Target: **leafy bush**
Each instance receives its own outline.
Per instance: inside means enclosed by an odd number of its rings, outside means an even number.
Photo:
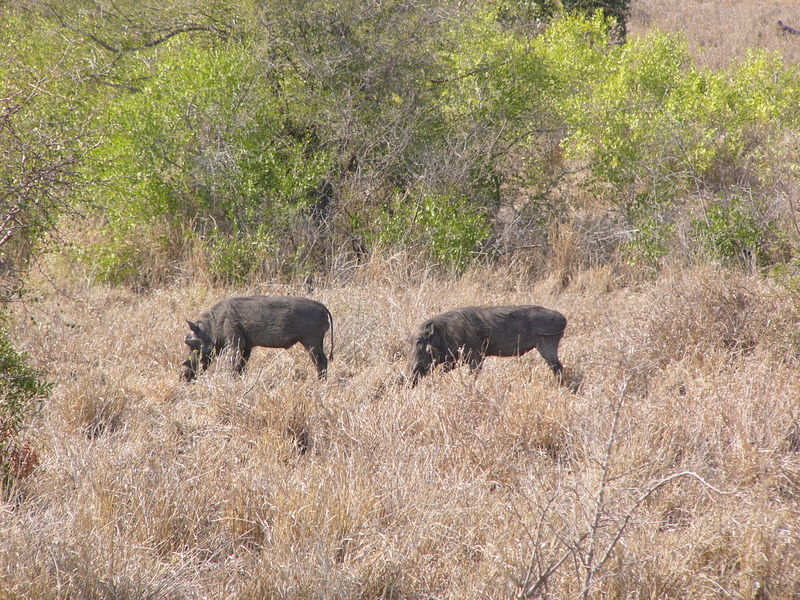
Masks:
[[[40,19],[15,13],[11,6],[0,5],[0,103],[0,229],[0,303],[8,297],[21,293],[25,276],[32,260],[41,249],[43,239],[56,225],[60,217],[72,209],[69,190],[82,184],[76,173],[76,167],[83,160],[85,149],[93,143],[93,136],[88,133],[83,119],[74,116],[86,112],[81,99],[77,97],[74,73],[79,70],[76,59],[68,52],[68,44],[58,35],[47,35],[42,29]]]
[[[757,266],[767,264],[769,256],[768,252],[769,240],[772,235],[774,225],[769,222],[762,223],[749,207],[738,198],[733,198],[727,202],[715,201],[705,209],[703,217],[695,218],[692,222],[692,228],[702,250],[712,257],[718,259],[738,262],[746,266]]]
[[[176,41],[165,46],[153,72],[138,91],[122,95],[105,110],[106,142],[96,153],[90,169],[94,179],[111,183],[91,188],[86,196],[87,205],[97,208],[103,223],[103,237],[83,255],[104,281],[134,283],[147,271],[145,264],[153,255],[164,256],[166,264],[179,260],[187,242],[194,239],[210,256],[211,274],[224,280],[238,279],[274,247],[263,243],[265,227],[276,241],[286,245],[294,216],[310,207],[320,180],[329,167],[328,154],[314,148],[307,137],[286,136],[277,102],[255,68],[251,51],[246,45],[211,47],[190,41]]]
[[[635,264],[640,263],[652,269],[657,269],[660,260],[669,254],[670,249],[675,230],[674,223],[669,222],[661,211],[647,206],[638,211],[631,211],[632,217],[629,217],[635,228],[631,238],[623,247],[626,259],[631,263]]]
[[[693,67],[683,39],[658,32],[617,47],[611,41],[599,20],[564,20],[552,24],[541,51],[549,71],[557,74],[553,92],[563,100],[556,105],[569,131],[562,143],[570,160],[585,164],[591,176],[583,183],[593,196],[617,209],[641,235],[634,241],[648,262],[670,251],[669,239],[672,222],[686,199],[699,196],[740,193],[743,188],[755,196],[774,185],[776,171],[769,163],[767,148],[780,147],[785,134],[797,126],[800,71],[784,67],[777,56],[754,52],[729,73],[702,71]],[[741,212],[736,212],[737,239],[744,240],[755,253],[754,231],[745,226]],[[732,252],[717,234],[717,251]],[[721,236],[719,224],[712,225]],[[758,261],[768,258],[762,252]]]
[[[420,247],[432,261],[444,267],[459,272],[464,270],[476,255],[480,243],[486,240],[490,231],[490,222],[484,213],[469,202],[465,197],[451,194],[425,194],[415,202],[403,197],[397,197],[391,204],[380,211],[373,232],[366,235],[370,241],[382,247]]]
[[[265,230],[253,232],[245,236],[237,236],[227,235],[217,230],[207,237],[208,249],[208,254],[211,270],[219,278],[229,283],[240,284],[247,282],[256,274],[263,261],[275,252],[275,245],[270,236],[270,231]]]
[[[592,212],[612,211],[624,230],[639,232],[625,248],[628,257],[654,266],[672,251],[676,221],[686,222],[697,198],[744,196],[773,191],[793,168],[788,138],[800,125],[800,71],[773,55],[754,52],[727,71],[711,72],[695,68],[683,37],[656,32],[619,45],[609,16],[624,24],[630,2],[605,0],[476,2],[389,0],[376,9],[354,0],[230,4],[217,0],[202,15],[186,4],[170,1],[123,26],[128,0],[100,15],[75,0],[73,13],[48,10],[29,22],[17,16],[0,36],[1,47],[19,56],[18,63],[0,63],[5,79],[13,82],[30,65],[40,69],[62,56],[74,78],[60,77],[52,107],[37,101],[23,130],[43,132],[42,123],[85,123],[92,135],[48,148],[71,149],[54,199],[57,210],[42,212],[36,235],[52,230],[63,210],[79,207],[86,211],[73,250],[101,281],[145,287],[203,267],[217,280],[237,283],[266,272],[298,273],[328,265],[354,235],[382,245],[414,244],[439,264],[462,270],[491,224],[498,231],[512,225],[536,242],[554,219],[570,219],[592,202]],[[397,198],[416,198],[411,214]],[[454,218],[461,205],[469,217],[464,223]]]
[[[627,28],[627,21],[630,15],[630,8],[631,0],[503,0],[499,5],[498,9],[503,22],[509,23],[550,21],[564,12],[579,13],[585,16],[590,17],[601,10],[604,15],[612,19],[619,36],[624,39]]]
[[[0,313],[0,485],[4,493],[15,478],[25,476],[36,462],[35,452],[24,442],[20,441],[19,436],[26,421],[38,410],[41,400],[49,394],[51,385],[42,381],[39,374],[29,366],[27,355],[16,350],[12,345],[5,323],[7,318]]]

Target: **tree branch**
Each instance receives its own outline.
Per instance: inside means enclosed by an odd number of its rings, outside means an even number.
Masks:
[[[61,26],[89,39],[104,49],[114,54],[122,54],[126,52],[135,52],[161,44],[182,33],[197,32],[201,31],[215,33],[226,40],[230,34],[230,29],[215,26],[191,22],[176,26],[162,29],[159,37],[139,45],[123,48],[118,47],[90,32],[69,24],[51,3],[47,6]]]

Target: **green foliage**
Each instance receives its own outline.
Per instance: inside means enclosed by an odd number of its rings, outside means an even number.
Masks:
[[[670,250],[671,222],[683,200],[697,194],[718,193],[726,189],[735,194],[744,183],[753,191],[769,187],[773,171],[765,150],[780,142],[786,131],[797,126],[798,71],[783,68],[778,57],[754,52],[729,74],[704,72],[692,67],[683,39],[658,32],[618,47],[611,44],[597,21],[557,22],[547,34],[548,42],[543,51],[552,72],[574,72],[579,76],[558,81],[557,87],[564,101],[558,106],[571,134],[562,142],[570,159],[585,163],[591,175],[586,184],[591,193],[615,206],[639,232],[632,245],[650,265]],[[709,216],[716,219],[698,240],[717,249],[713,253],[731,256],[733,238],[764,261],[755,237],[765,235],[753,223],[742,220],[742,212],[734,208],[734,212]],[[722,230],[723,218],[735,218],[734,231]]]
[[[549,22],[565,14],[576,14],[583,18],[590,18],[599,13],[610,19],[607,23],[613,25],[617,35],[621,38],[625,38],[627,22],[630,15],[630,0],[502,0],[496,4],[498,15],[503,23],[519,26],[521,24],[534,24],[539,25],[545,22]]]
[[[278,104],[252,62],[252,49],[246,46],[215,46],[176,40],[160,48],[157,66],[138,92],[123,95],[110,104],[105,112],[106,142],[97,152],[91,165],[93,178],[112,183],[91,189],[86,201],[100,209],[106,231],[100,243],[84,256],[90,259],[102,279],[119,283],[134,280],[152,253],[177,259],[188,236],[196,239],[207,248],[214,274],[227,281],[253,271],[255,261],[271,248],[263,243],[267,224],[276,240],[287,234],[294,216],[310,207],[320,181],[329,164],[327,153],[314,148],[307,137],[294,138],[283,134]]]
[[[50,384],[42,382],[39,374],[28,365],[28,357],[25,353],[17,351],[13,346],[6,327],[7,317],[0,314],[0,428],[1,440],[17,432],[25,419],[33,413],[39,405],[37,401],[49,395]]]
[[[451,194],[425,194],[415,202],[406,197],[396,197],[392,203],[380,211],[373,231],[365,236],[372,243],[382,247],[419,247],[435,263],[458,272],[462,272],[476,255],[480,243],[486,240],[490,232],[490,223],[483,211],[475,207],[465,197]]]
[[[713,258],[738,262],[746,266],[758,266],[767,263],[769,256],[768,251],[769,241],[772,236],[774,225],[769,222],[763,223],[746,203],[735,197],[727,202],[717,201],[712,203],[705,209],[703,217],[692,220],[692,230],[699,243],[701,249]]]
[[[633,264],[643,264],[649,268],[654,270],[658,268],[660,260],[669,253],[675,230],[675,225],[666,218],[666,213],[657,202],[651,202],[644,198],[639,201],[627,210],[628,221],[634,226],[632,238],[624,244],[623,251],[627,261]]]
[[[58,24],[64,35],[71,35],[76,40],[87,42],[100,53],[104,53],[115,61],[135,58],[136,54],[158,45],[176,36],[191,35],[204,39],[227,38],[233,33],[232,24],[237,20],[246,21],[253,18],[252,3],[247,0],[241,0],[235,3],[225,0],[206,0],[201,3],[191,0],[167,0],[157,3],[143,3],[136,0],[61,0],[57,3],[29,3],[28,12],[39,11]],[[96,74],[111,81],[124,82],[124,75],[112,70]]]
[[[690,158],[680,150],[684,142],[679,125],[679,116],[667,103],[682,77],[682,66],[687,61],[684,43],[669,36],[657,35],[620,47],[609,46],[600,21],[594,20],[591,37],[582,39],[573,34],[558,40],[559,46],[550,54],[558,70],[564,72],[571,67],[580,73],[578,83],[565,82],[569,95],[562,108],[564,118],[573,132],[566,144],[570,156],[588,158],[591,171],[597,182],[608,188],[612,202],[631,202],[637,196],[631,192],[646,178],[645,185],[657,187],[675,185],[666,177],[677,170],[692,173],[678,164]],[[576,50],[566,64],[567,49],[560,46],[566,41],[576,44]]]
[[[24,207],[35,239],[51,231],[65,210],[78,207],[87,215],[73,241],[73,251],[101,281],[142,287],[202,267],[220,281],[240,283],[265,272],[299,273],[326,266],[332,248],[345,248],[354,236],[379,245],[415,245],[438,263],[461,271],[492,226],[502,230],[514,214],[514,226],[541,238],[547,221],[589,199],[623,217],[636,236],[624,249],[627,258],[654,266],[672,250],[676,220],[686,221],[693,198],[758,195],[776,185],[787,156],[787,134],[800,126],[800,71],[775,55],[753,52],[727,71],[710,72],[695,68],[683,37],[656,32],[619,45],[613,23],[624,27],[629,0],[513,0],[482,2],[390,0],[374,7],[355,0],[305,0],[294,3],[215,0],[200,10],[185,0],[171,0],[133,12],[133,1],[93,3],[69,0],[58,7],[29,14],[4,6],[9,25],[0,32],[0,48],[15,59],[1,63],[5,97],[16,98],[26,89],[47,89],[47,101],[37,97],[14,123],[14,132],[0,141],[30,141],[0,167],[1,183],[11,181],[22,157],[40,156],[44,163],[66,166],[55,180],[33,189],[56,202],[57,211]],[[697,244],[721,237],[708,220],[697,231]],[[51,81],[46,75],[49,65],[59,65]],[[89,136],[67,137],[86,128]],[[418,199],[407,206],[397,198]]]
[[[20,465],[16,464],[20,455],[18,437],[26,421],[38,411],[42,399],[50,393],[51,384],[42,381],[40,374],[28,365],[28,355],[15,349],[10,339],[6,325],[7,317],[0,312],[0,480],[4,491],[9,481],[19,470]]]
[[[321,146],[336,149],[335,183],[347,184],[348,180],[376,176],[402,180],[418,174],[419,166],[438,159],[451,132],[437,106],[438,95],[451,73],[441,59],[462,42],[461,35],[469,30],[471,20],[462,27],[452,3],[429,0],[411,4],[403,0],[390,0],[375,6],[358,1],[305,0],[297,3],[265,2],[263,20],[267,24],[270,47],[261,60],[271,77],[281,82],[281,93],[290,104],[292,121],[299,129],[311,132]],[[274,53],[285,57],[288,64],[284,69],[275,64]],[[434,178],[436,169],[429,169]]]
[[[9,8],[0,5],[0,107],[0,302],[22,290],[24,276],[45,235],[52,230],[62,215],[69,212],[71,208],[68,192],[82,184],[76,173],[76,167],[83,159],[85,148],[92,144],[92,137],[86,130],[85,119],[76,118],[77,114],[87,114],[76,94],[77,85],[72,77],[78,67],[76,58],[69,53],[69,44],[61,37],[42,31],[42,21],[29,15],[22,17]]]
[[[625,39],[627,28],[627,22],[630,15],[631,0],[562,0],[564,8],[569,11],[575,11],[584,13],[590,16],[600,10],[608,18],[612,19],[618,36]]]
[[[721,165],[730,162],[745,162],[759,158],[748,144],[757,130],[780,132],[785,109],[796,98],[797,86],[786,74],[780,77],[786,82],[792,81],[791,89],[778,93],[773,84],[767,86],[762,79],[773,77],[780,65],[764,56],[749,61],[729,79],[723,74],[704,73],[691,68],[684,40],[662,34],[653,34],[620,47],[599,45],[593,40],[587,45],[571,36],[576,45],[570,62],[578,62],[576,70],[586,85],[574,88],[564,107],[563,115],[573,132],[566,144],[571,156],[587,158],[596,181],[607,187],[612,201],[626,203],[634,198],[633,190],[645,186],[673,198],[707,185],[717,185]],[[562,61],[566,51],[554,48],[550,55],[554,61]],[[556,69],[564,70],[569,64],[556,62]]]
[[[229,284],[242,284],[251,279],[257,272],[263,261],[268,259],[276,249],[270,237],[270,230],[263,225],[260,230],[247,235],[239,236],[226,235],[218,230],[208,237],[208,252],[211,271],[219,278]]]
[[[87,206],[93,203],[103,224],[103,236],[78,252],[102,280],[132,284],[145,276],[154,255],[166,264],[179,263],[187,245],[202,248],[213,276],[233,282],[256,274],[262,264],[284,261],[313,260],[308,232],[330,226],[326,205],[344,189],[360,189],[382,179],[386,186],[373,189],[371,205],[384,203],[411,181],[424,192],[445,187],[486,206],[497,202],[496,146],[507,143],[503,137],[485,135],[490,128],[501,127],[510,139],[525,127],[532,102],[541,97],[535,62],[508,59],[522,54],[521,45],[503,33],[487,11],[474,10],[466,20],[451,18],[450,9],[423,3],[409,12],[406,2],[387,2],[378,12],[358,4],[311,0],[289,9],[280,3],[265,5],[262,19],[269,24],[270,47],[257,38],[218,45],[177,38],[157,47],[145,68],[130,67],[127,77],[138,84],[109,103],[103,115],[107,141],[92,159],[92,178],[105,183],[86,193]],[[434,236],[429,243],[438,261],[460,269],[465,257],[457,248],[465,244],[458,235],[453,248]],[[445,231],[445,216],[432,217],[435,231]],[[275,52],[288,59],[276,65]]]

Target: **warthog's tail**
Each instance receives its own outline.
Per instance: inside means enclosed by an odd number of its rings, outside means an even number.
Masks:
[[[325,307],[326,311],[328,315],[330,327],[330,346],[328,358],[329,360],[333,360],[334,356],[334,340],[333,323],[333,319],[332,315],[327,307]]]
[[[537,335],[550,337],[553,336],[562,336],[566,330],[567,324],[565,321],[563,328],[562,326],[561,329],[557,331],[547,332],[543,332],[537,333]]]
[[[538,333],[536,335],[547,337],[549,337],[562,336],[567,328],[565,327],[561,329],[562,330],[556,332]]]

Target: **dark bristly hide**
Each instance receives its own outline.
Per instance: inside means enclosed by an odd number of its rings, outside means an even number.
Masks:
[[[183,364],[182,378],[186,381],[191,381],[197,376],[199,369],[206,370],[213,357],[225,349],[229,350],[232,367],[238,373],[242,372],[253,348],[257,346],[273,348],[289,348],[299,342],[310,355],[320,378],[326,377],[328,361],[323,348],[324,334],[331,328],[330,360],[333,358],[333,319],[328,309],[321,303],[301,297],[245,296],[223,300],[200,314],[196,321],[188,321],[190,332],[184,340],[191,351],[191,356]]]
[[[478,372],[486,356],[510,357],[522,355],[536,347],[557,377],[564,371],[557,354],[558,346],[566,326],[566,318],[559,312],[537,306],[524,306],[466,307],[439,314],[423,323],[414,337],[409,369],[412,386],[440,363],[446,372],[455,368],[461,360],[468,365],[473,372]]]

